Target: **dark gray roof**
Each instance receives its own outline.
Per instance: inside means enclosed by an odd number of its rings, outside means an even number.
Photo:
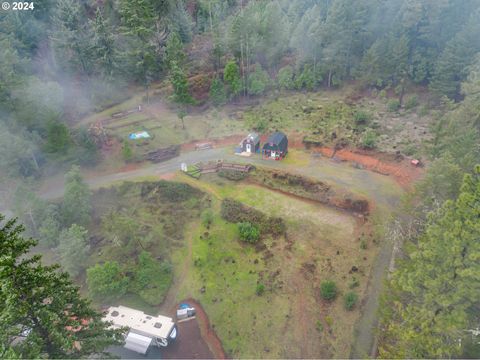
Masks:
[[[248,133],[247,137],[246,137],[242,140],[242,144],[245,140],[249,139],[255,143],[255,144],[259,142],[260,140],[260,138],[258,134],[254,132],[249,134]]]
[[[282,141],[283,138],[286,138],[286,136],[284,133],[280,132],[276,132],[272,134],[268,137],[267,143],[278,144]]]

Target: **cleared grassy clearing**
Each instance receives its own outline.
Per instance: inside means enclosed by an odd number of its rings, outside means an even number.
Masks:
[[[183,269],[182,281],[178,286],[177,298],[194,297],[202,303],[226,350],[232,357],[347,357],[353,337],[353,326],[359,315],[358,309],[351,311],[344,310],[341,295],[334,303],[326,303],[319,298],[318,289],[320,282],[325,279],[334,279],[342,294],[348,291],[354,276],[359,284],[354,290],[363,298],[371,263],[378,249],[369,238],[367,249],[361,249],[356,234],[359,229],[354,218],[346,213],[295,198],[257,186],[231,182],[212,175],[201,180],[184,179],[188,182],[213,195],[214,222],[209,229],[203,226],[188,234],[191,247],[176,250],[173,257],[175,269]],[[222,220],[217,213],[221,200],[226,197],[235,199],[273,216],[283,215],[287,223],[287,237],[276,239],[267,238],[263,241],[267,249],[262,250],[239,242],[237,227]],[[258,283],[265,285],[266,292],[259,297],[255,292]],[[353,265],[359,269],[354,274],[349,274]],[[322,324],[323,330],[317,330],[318,323]]]

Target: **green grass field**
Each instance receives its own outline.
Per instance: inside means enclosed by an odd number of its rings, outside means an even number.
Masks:
[[[208,229],[203,225],[187,234],[186,246],[175,251],[173,259],[177,277],[175,287],[177,301],[190,297],[200,300],[228,354],[233,357],[249,358],[268,357],[307,357],[311,356],[336,357],[348,357],[353,335],[353,326],[359,315],[358,308],[350,312],[343,308],[342,294],[350,290],[350,286],[355,276],[359,284],[354,290],[362,301],[364,295],[371,264],[378,249],[369,238],[367,249],[361,249],[356,237],[359,227],[354,218],[348,214],[311,202],[301,200],[257,186],[232,182],[213,175],[205,176],[199,181],[180,175],[178,180],[185,181],[212,195],[214,216],[213,224]],[[225,222],[218,214],[221,200],[226,197],[235,199],[272,216],[283,216],[287,223],[287,237],[265,239],[266,250],[260,251],[253,246],[240,242],[236,225]],[[340,295],[334,303],[326,303],[319,299],[318,290],[320,282],[326,279],[336,280]],[[255,293],[258,283],[265,285],[266,292],[260,296]],[[350,274],[352,266],[358,267],[358,273]],[[317,330],[318,323],[322,323],[323,331]],[[286,249],[291,242],[291,250]]]

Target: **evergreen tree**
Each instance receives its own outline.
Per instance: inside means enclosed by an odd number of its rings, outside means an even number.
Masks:
[[[89,247],[88,238],[88,232],[84,227],[74,224],[69,228],[62,231],[59,238],[59,242],[58,251],[60,255],[60,263],[63,269],[69,273],[73,277],[75,277],[84,269],[85,263],[88,258]]]
[[[87,184],[83,180],[78,166],[72,166],[71,170],[65,175],[65,190],[63,204],[62,206],[63,220],[64,225],[68,226],[75,224],[86,226],[90,223],[91,215],[90,191]]]
[[[250,74],[248,77],[248,93],[254,95],[259,95],[264,93],[270,82],[270,78],[267,72],[263,70],[260,64],[256,64],[254,73]]]
[[[60,233],[61,225],[59,221],[60,216],[55,205],[51,204],[46,207],[45,211],[44,218],[39,228],[39,237],[40,243],[52,248],[58,245],[58,240]]]
[[[97,8],[93,26],[94,32],[93,44],[94,48],[95,56],[97,60],[100,71],[104,78],[111,80],[118,67],[118,52],[114,35],[114,30],[108,19],[104,17],[101,9]]]
[[[72,284],[68,274],[58,272],[58,265],[48,266],[41,265],[41,255],[29,256],[29,250],[38,243],[34,240],[21,238],[23,228],[16,225],[15,220],[3,222],[4,217],[0,215],[0,221],[3,225],[0,229],[0,286],[0,358],[14,357],[29,358],[71,358],[104,357],[110,355],[104,351],[109,346],[122,344],[124,331],[109,329],[109,324],[103,322],[101,314],[92,309],[91,304],[80,296],[78,287]]]
[[[214,105],[220,105],[224,104],[226,100],[226,96],[225,89],[223,82],[216,76],[212,81],[209,94],[212,101]]]
[[[239,94],[241,90],[241,83],[239,69],[237,65],[234,60],[231,60],[226,63],[224,70],[224,79],[229,88],[229,94],[233,97]]]
[[[462,349],[458,341],[468,336],[465,330],[478,326],[478,295],[480,291],[480,263],[477,258],[480,251],[480,221],[480,166],[477,166],[473,174],[465,175],[460,193],[456,201],[448,200],[439,211],[431,214],[424,233],[416,244],[411,244],[408,259],[394,274],[389,292],[390,309],[385,308],[382,330],[383,338],[380,353],[381,357],[396,358],[440,358],[460,356]]]
[[[174,62],[171,65],[171,69],[169,78],[173,88],[174,93],[173,97],[174,101],[180,104],[190,104],[194,103],[194,99],[192,97],[189,92],[189,85],[188,80],[184,71],[179,65]]]
[[[292,90],[294,88],[295,84],[293,78],[294,74],[293,72],[293,68],[290,66],[285,66],[279,70],[277,77],[278,86],[282,89]]]
[[[169,34],[167,39],[165,51],[165,62],[168,68],[176,64],[182,67],[185,65],[186,56],[183,50],[183,44],[178,34],[174,32]]]
[[[447,96],[452,99],[458,99],[460,94],[460,83],[465,80],[468,74],[468,66],[472,64],[477,53],[480,52],[480,23],[478,22],[479,10],[473,14],[469,22],[466,23],[463,29],[456,34],[446,45],[436,64],[430,88],[438,94]]]
[[[51,34],[53,45],[56,51],[56,57],[58,62],[62,64],[65,69],[82,73],[89,76],[93,70],[93,35],[92,30],[88,25],[85,9],[80,2],[73,0],[66,0],[57,3],[53,16],[53,30]]]

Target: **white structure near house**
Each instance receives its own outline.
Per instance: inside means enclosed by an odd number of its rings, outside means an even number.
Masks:
[[[116,328],[125,327],[130,329],[125,339],[125,343],[124,347],[141,354],[146,354],[150,345],[166,347],[171,342],[175,340],[177,336],[177,329],[173,319],[165,316],[150,316],[141,311],[122,306],[110,307],[107,314],[103,318],[104,321],[113,322],[112,327]]]

